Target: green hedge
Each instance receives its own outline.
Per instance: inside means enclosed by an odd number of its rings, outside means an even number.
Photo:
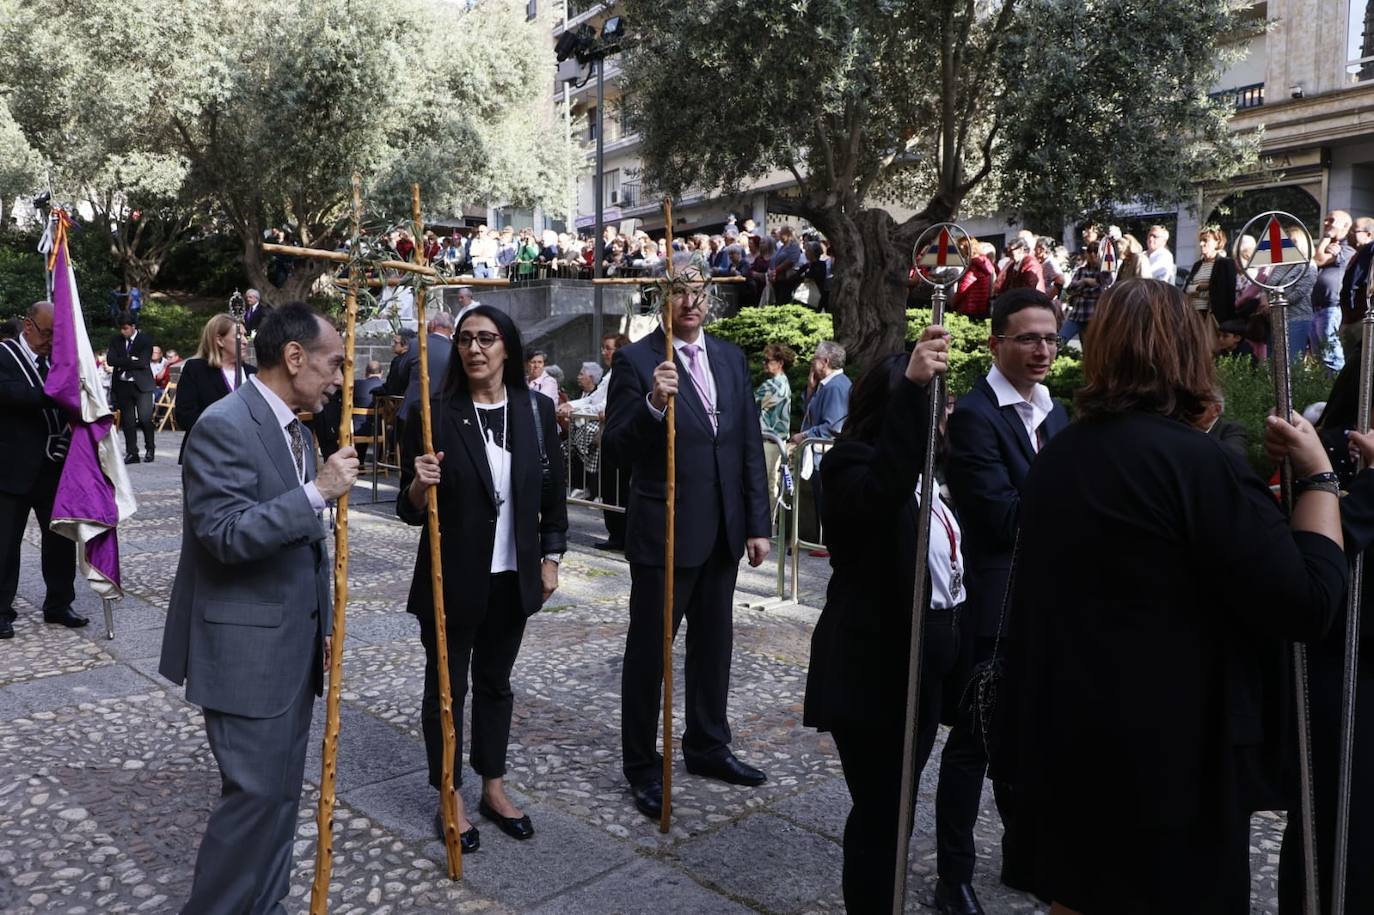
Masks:
[[[746,352],[756,384],[763,380],[762,349],[769,343],[787,344],[798,353],[799,361],[788,374],[793,390],[794,428],[800,420],[801,400],[808,379],[809,360],[819,342],[834,337],[831,315],[819,314],[799,304],[741,309],[735,316],[712,323],[710,333],[739,344]],[[1260,444],[1264,423],[1274,404],[1272,380],[1267,366],[1253,366],[1248,358],[1227,359],[1218,362],[1218,379],[1226,400],[1226,417],[1243,424],[1251,433],[1249,455],[1252,465],[1266,477],[1272,470]],[[945,326],[951,335],[950,388],[956,396],[964,393],[991,368],[991,356],[987,347],[988,325],[956,314],[946,315]],[[1065,348],[1056,359],[1045,382],[1051,393],[1072,411],[1073,393],[1085,384],[1080,353]],[[1295,365],[1292,376],[1293,401],[1299,411],[1310,405],[1327,399],[1331,383],[1323,366],[1309,358]],[[929,320],[929,310],[913,309],[907,312],[907,339],[913,341]]]

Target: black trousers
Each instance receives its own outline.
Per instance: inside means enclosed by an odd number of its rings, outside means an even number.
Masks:
[[[845,826],[844,838],[843,893],[848,913],[891,913],[905,722],[898,717],[887,727],[837,727],[832,730],[853,804]],[[913,762],[917,783],[935,742],[947,682],[957,663],[959,635],[953,610],[930,610],[925,627],[915,751]],[[917,792],[913,791],[911,804],[914,811]],[[900,705],[904,699],[898,695],[892,700]]]
[[[685,675],[686,726],[681,741],[683,756],[690,762],[713,762],[728,752],[731,734],[726,715],[733,637],[733,597],[739,558],[730,554],[721,533],[707,561],[699,567],[675,567],[673,637],[685,617],[689,622],[686,638]],[[630,618],[622,674],[622,739],[624,775],[633,786],[659,780],[662,758],[655,748],[662,698],[662,622],[665,569],[631,562]]]
[[[470,764],[482,778],[499,778],[505,775],[513,702],[510,675],[522,641],[526,618],[519,604],[517,572],[492,574],[486,615],[478,626],[449,625],[447,629],[449,672],[456,737],[456,747],[453,779],[455,787],[461,785],[463,742],[462,717],[471,668],[473,697]],[[436,632],[433,616],[419,616],[422,643],[426,654],[424,690],[421,708],[421,722],[426,748],[430,784],[437,789],[442,785],[443,747],[440,717]]]
[[[13,605],[18,588],[23,533],[30,511],[35,515],[42,530],[41,551],[41,568],[46,590],[43,608],[45,613],[68,607],[75,600],[76,545],[73,541],[49,531],[50,517],[61,466],[49,462],[30,493],[19,495],[0,492],[0,619],[11,622],[17,617]]]
[[[111,386],[116,408],[121,411],[121,424],[125,439],[127,454],[137,453],[137,429],[141,428],[146,452],[155,451],[153,418],[154,408],[154,392],[140,392],[135,383],[115,380]]]
[[[1334,857],[1335,821],[1339,779],[1342,658],[1314,650],[1310,663],[1310,712],[1320,893],[1323,912],[1330,912]],[[1374,868],[1369,867],[1374,855],[1374,673],[1362,652],[1360,674],[1357,678],[1355,710],[1356,723],[1352,762],[1352,778],[1346,882],[1346,912],[1374,912]],[[1280,915],[1301,915],[1303,907],[1302,829],[1295,795],[1283,839],[1279,869],[1278,899]]]
[[[600,490],[599,494],[605,504],[623,506],[628,500],[630,473],[609,460],[603,450],[601,458],[599,481]],[[604,511],[603,515],[609,541],[614,544],[624,545],[626,518],[625,512]]]
[[[973,830],[977,819],[988,760],[986,749],[970,704],[961,701],[941,757],[936,803],[937,848],[937,871],[941,880],[955,884],[972,882],[976,858]],[[1027,872],[1032,858],[1015,820],[1013,788],[1010,783],[994,780],[994,799],[1003,824],[1003,875],[1018,886],[1025,886],[1031,881]],[[980,637],[974,642],[973,663],[977,664],[993,657],[994,639]],[[958,686],[961,693],[967,684],[967,669]],[[1007,649],[1005,641],[1001,650],[1004,657]]]

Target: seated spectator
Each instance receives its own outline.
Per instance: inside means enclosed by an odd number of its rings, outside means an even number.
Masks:
[[[528,350],[526,361],[527,380],[529,388],[550,398],[556,406],[558,402],[558,385],[556,380],[547,374],[545,370],[547,355],[545,351],[537,349]]]
[[[597,416],[574,412],[575,419],[570,428],[569,435],[571,458],[570,484],[573,498],[594,499],[599,491],[599,450],[601,430],[601,421]],[[596,389],[603,374],[601,366],[594,362],[584,362],[577,377],[581,399],[589,398]]]

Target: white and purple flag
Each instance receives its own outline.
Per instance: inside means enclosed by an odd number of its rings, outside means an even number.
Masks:
[[[72,436],[54,500],[50,530],[77,542],[81,569],[93,590],[102,598],[122,597],[117,525],[135,512],[137,504],[113,434],[113,415],[107,401],[83,317],[67,243],[68,216],[57,209],[50,231],[54,310],[51,367],[44,385],[45,392],[59,407],[70,426]]]

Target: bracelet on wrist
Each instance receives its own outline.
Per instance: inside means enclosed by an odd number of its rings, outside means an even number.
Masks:
[[[1294,495],[1299,495],[1306,492],[1313,491],[1327,492],[1339,496],[1340,492],[1339,476],[1331,471],[1326,471],[1309,475],[1293,480]]]

